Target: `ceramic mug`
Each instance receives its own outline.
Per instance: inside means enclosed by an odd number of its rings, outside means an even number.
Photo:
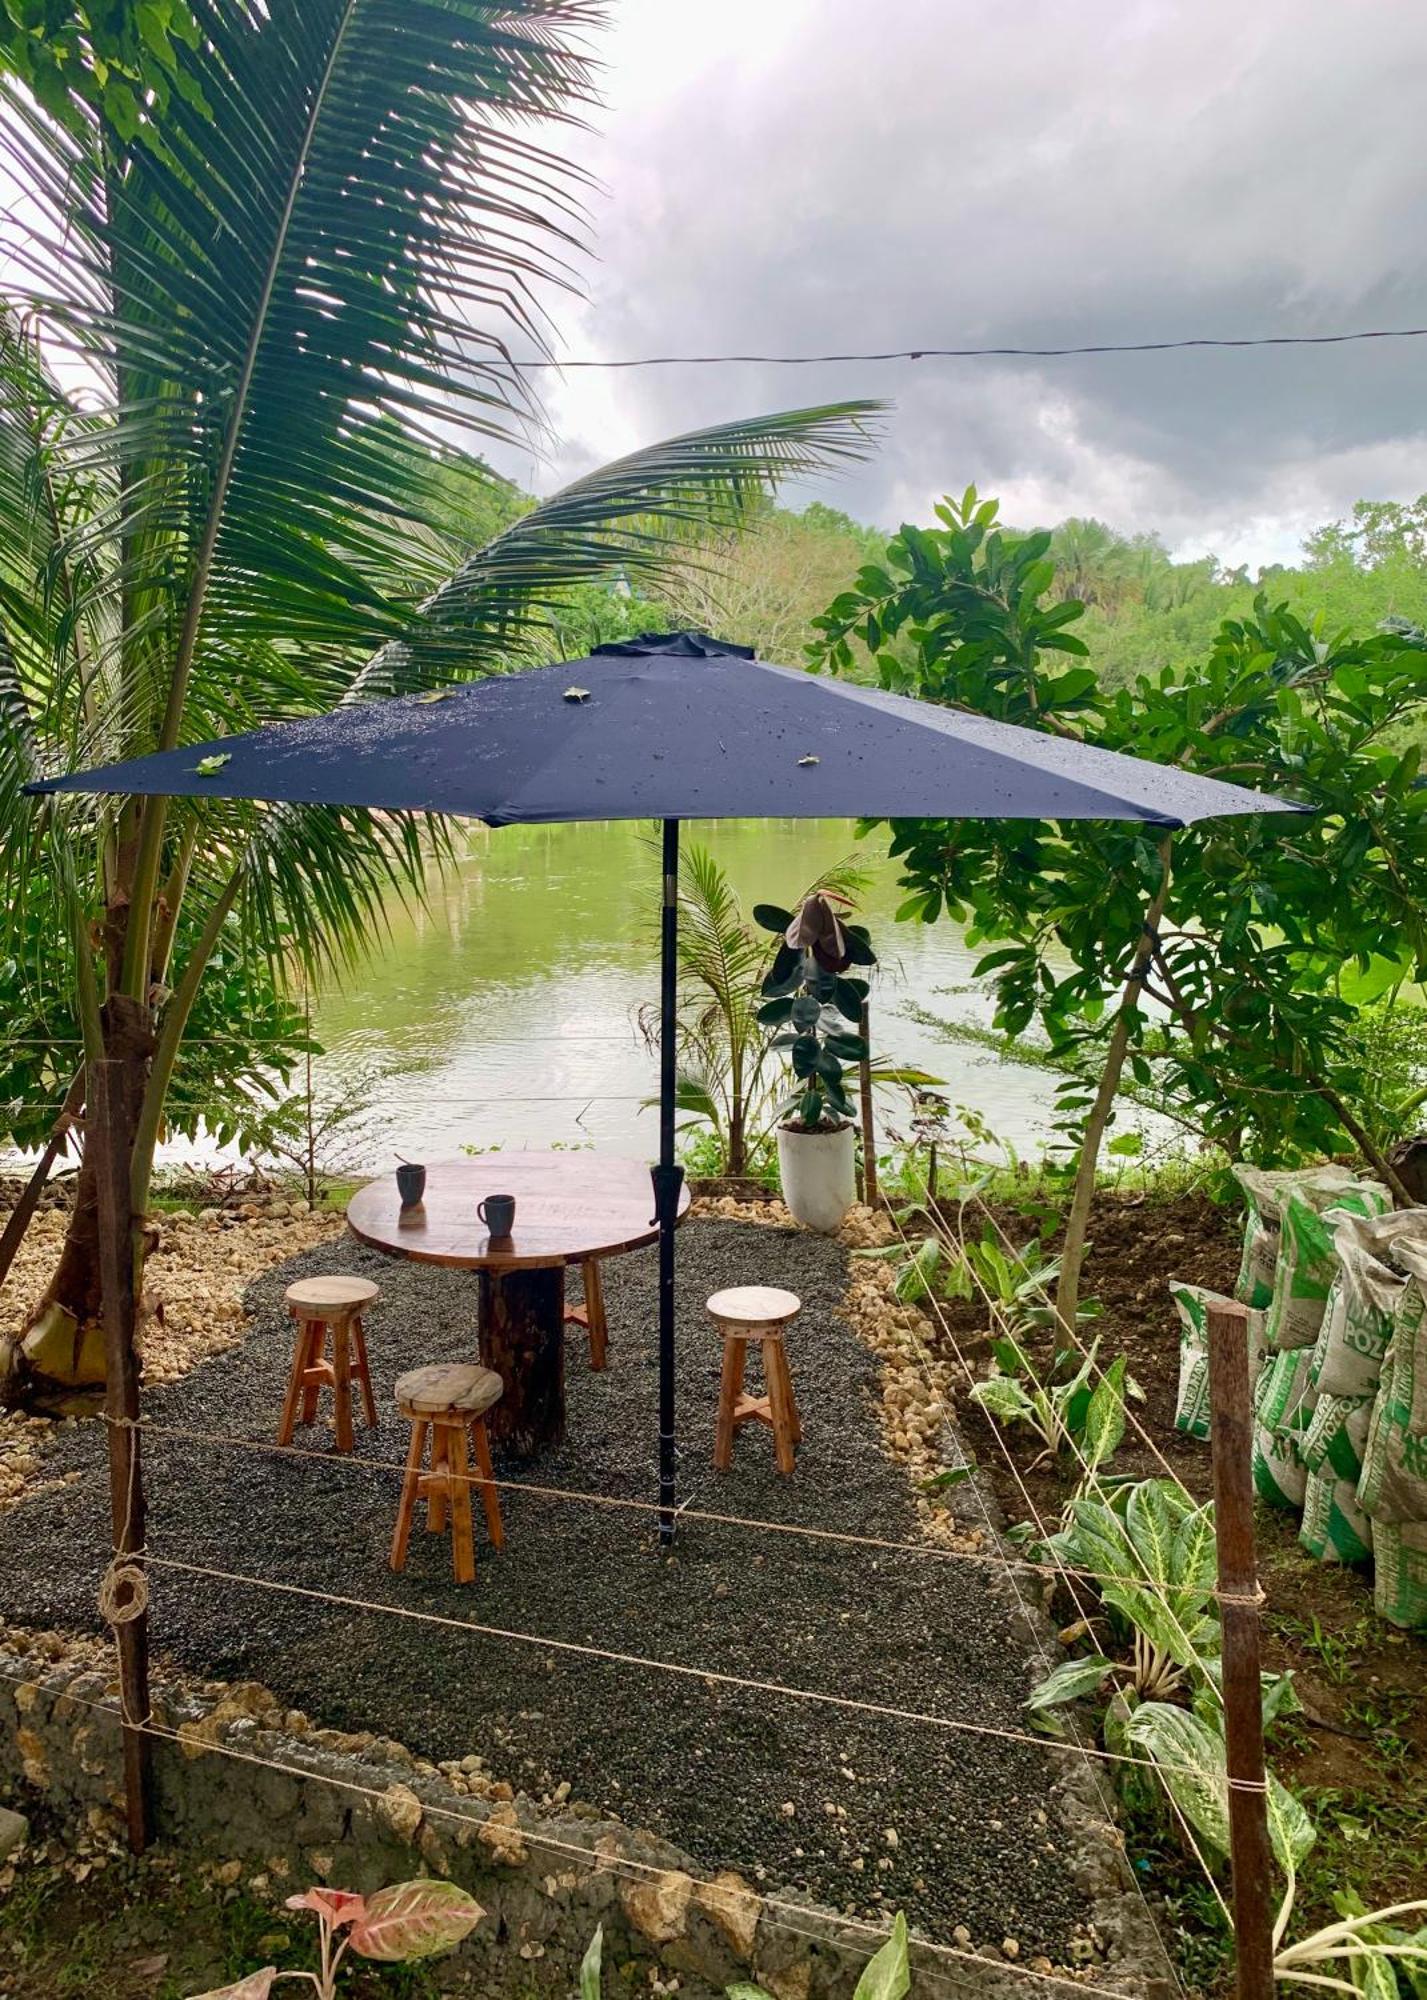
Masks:
[[[420,1164],[403,1162],[396,1168],[396,1179],[402,1208],[412,1207],[422,1202],[426,1183],[426,1167]]]
[[[504,1240],[512,1234],[515,1212],[515,1197],[504,1194],[493,1194],[480,1202],[477,1207],[478,1218],[486,1225],[491,1240]]]

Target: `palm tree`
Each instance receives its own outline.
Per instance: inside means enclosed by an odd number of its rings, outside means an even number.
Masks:
[[[494,491],[479,451],[528,419],[525,391],[503,343],[539,341],[538,297],[579,241],[578,185],[550,141],[591,97],[590,63],[576,41],[601,13],[589,0],[180,0],[132,10],[53,0],[37,33],[0,13],[0,133],[26,234],[12,262],[22,286],[0,316],[0,961],[34,933],[15,918],[40,882],[64,914],[85,1076],[109,1063],[136,1214],[143,1215],[169,1085],[206,964],[236,924],[250,948],[314,972],[360,949],[392,890],[416,894],[441,835],[397,815],[150,800],[28,802],[21,788],[34,774],[166,748],[294,715],[514,667],[533,657],[562,590],[592,582],[656,580],[681,536],[744,516],[779,480],[865,448],[868,404],[790,413],[678,437],[587,477],[483,540],[488,504],[461,518],[460,494]],[[99,1302],[95,1182],[86,1158],[65,1246],[24,1348],[40,1373],[71,1379]]]

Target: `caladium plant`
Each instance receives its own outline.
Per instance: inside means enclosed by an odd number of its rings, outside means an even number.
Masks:
[[[384,1888],[369,1898],[345,1890],[316,1887],[287,1899],[287,1908],[313,1913],[319,1924],[319,1970],[282,1971],[269,1965],[225,1987],[197,1996],[194,2000],[268,2000],[274,1986],[282,1980],[306,1981],[315,1987],[320,2000],[335,2000],[337,1974],[349,1952],[374,1961],[401,1962],[431,1957],[454,1947],[473,1929],[484,1913],[482,1906],[454,1882],[424,1878]]]

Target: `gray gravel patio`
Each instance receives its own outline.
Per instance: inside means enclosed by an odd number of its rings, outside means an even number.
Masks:
[[[318,1722],[390,1734],[435,1760],[477,1751],[518,1789],[540,1794],[558,1785],[670,1840],[696,1857],[879,1922],[900,1907],[923,1934],[950,1940],[954,1927],[1061,1962],[1090,1912],[1053,1789],[1065,1755],[1013,1742],[551,1650],[558,1640],[1017,1731],[1033,1645],[980,1564],[685,1520],[673,1555],[660,1555],[651,1516],[505,1490],[506,1550],[487,1548],[477,1508],[477,1585],[454,1586],[447,1539],[417,1532],[404,1576],[385,1566],[407,1433],[389,1391],[403,1367],[473,1354],[477,1287],[471,1276],[387,1260],[344,1237],[288,1261],[250,1287],[251,1328],[243,1344],[145,1400],[151,1422],[271,1442],[292,1347],[281,1293],[300,1274],[359,1271],[383,1288],[367,1329],[382,1422],[349,1459],[330,1453],[326,1429],[297,1433],[311,1457],[153,1436],[146,1442],[150,1550],[164,1557],[536,1637],[534,1644],[155,1568],[152,1645],[185,1669],[262,1682]],[[699,1220],[681,1231],[678,1334],[683,1494],[697,1507],[904,1542],[917,1539],[912,1492],[879,1440],[877,1365],[842,1317],[847,1252],[805,1232]],[[606,1264],[610,1370],[591,1374],[578,1335],[568,1342],[569,1440],[514,1478],[644,1502],[655,1492],[655,1255],[648,1250]],[[46,1452],[45,1471],[79,1473],[0,1518],[0,1612],[15,1622],[92,1631],[108,1526],[101,1424],[63,1430]],[[743,1431],[729,1476],[709,1464],[721,1349],[701,1305],[721,1285],[752,1280],[790,1286],[805,1303],[789,1344],[806,1437],[795,1478],[777,1477],[766,1431]]]

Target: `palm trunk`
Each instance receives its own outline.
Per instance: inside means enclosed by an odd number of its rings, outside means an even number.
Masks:
[[[104,1337],[101,1315],[100,1239],[96,1169],[91,1149],[86,1143],[76,1181],[73,1202],[55,1271],[20,1334],[0,1354],[0,1393],[8,1403],[42,1400],[64,1392],[100,1386],[105,1378]],[[113,1063],[128,1152],[132,1154],[154,1046],[148,1008],[120,995],[112,995],[102,1010],[103,1052]]]
[[[1069,1331],[1075,1326],[1091,1205],[1095,1189],[1100,1151],[1129,1049],[1132,1026],[1139,1006],[1169,894],[1172,836],[1166,835],[1160,845],[1161,881],[1148,906],[1110,1040],[1097,1091],[1084,1130],[1062,1249],[1055,1305],[1058,1321]]]

